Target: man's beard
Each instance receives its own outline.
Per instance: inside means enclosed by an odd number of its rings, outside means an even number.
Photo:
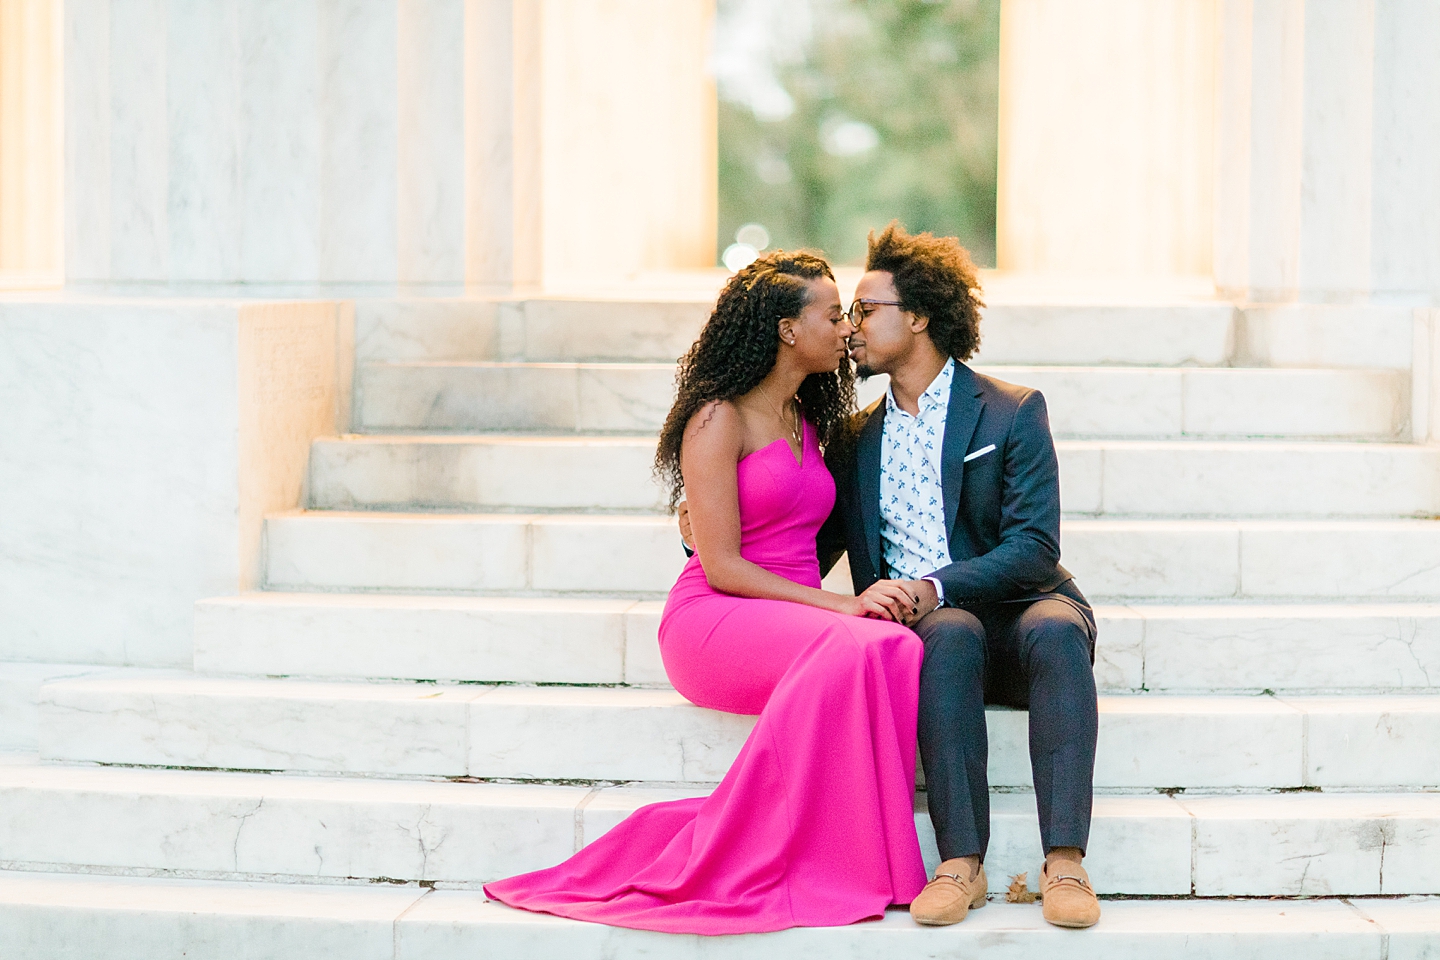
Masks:
[[[864,364],[857,364],[855,370],[855,376],[862,381],[868,379],[873,376],[877,375],[877,371],[873,368]]]

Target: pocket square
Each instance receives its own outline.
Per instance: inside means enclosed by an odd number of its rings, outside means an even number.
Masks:
[[[965,456],[963,462],[970,462],[996,450],[996,444],[990,444]]]

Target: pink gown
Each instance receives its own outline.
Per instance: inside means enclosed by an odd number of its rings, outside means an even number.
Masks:
[[[485,885],[486,896],[516,907],[618,926],[675,933],[729,934],[845,924],[880,916],[888,905],[909,903],[926,881],[914,823],[913,802],[921,641],[911,630],[891,622],[837,614],[799,603],[734,597],[710,588],[698,557],[692,557],[670,593],[658,632],[667,675],[680,693],[698,706],[760,717],[733,765],[711,796],[648,805],[558,866]],[[801,464],[782,438],[739,461],[738,482],[743,557],[777,574],[812,587],[821,586],[814,540],[835,499],[834,486],[808,422]]]

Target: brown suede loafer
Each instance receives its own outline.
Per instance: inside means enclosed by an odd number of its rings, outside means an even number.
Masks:
[[[1054,925],[1070,928],[1082,928],[1094,925],[1100,917],[1100,906],[1083,867],[1077,862],[1048,860],[1041,871],[1040,892],[1044,919]]]
[[[982,863],[973,879],[964,875],[965,867],[961,867],[957,872],[943,872],[947,869],[943,863],[940,869],[910,905],[910,913],[916,922],[923,925],[938,926],[954,924],[963,920],[970,909],[985,905],[988,884]]]

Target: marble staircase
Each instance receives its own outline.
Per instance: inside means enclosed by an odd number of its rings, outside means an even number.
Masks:
[[[686,956],[1045,956],[1059,949],[1100,957],[1424,957],[1440,936],[1440,664],[1440,448],[1412,443],[1409,311],[1393,308],[1247,308],[1197,299],[1124,302],[1008,297],[1001,290],[986,313],[981,370],[1045,390],[1062,464],[1064,561],[1097,606],[1101,728],[1090,874],[1107,900],[1103,924],[1081,937],[1044,926],[1036,906],[995,903],[955,929],[920,931],[899,911],[879,923],[718,941],[639,934],[521,914],[482,900],[481,882],[557,862],[648,801],[705,793],[731,762],[753,721],[693,707],[667,685],[655,637],[664,595],[684,559],[648,469],[678,356],[707,313],[700,295],[359,302],[354,432],[313,443],[305,507],[266,518],[264,589],[196,605],[193,671],[41,663],[0,666],[0,943],[20,957],[89,956],[83,944],[114,943],[107,956],[223,955],[237,935],[255,940],[254,955],[415,957]],[[1041,862],[1022,712],[990,710],[994,827],[989,869],[994,894]],[[937,858],[920,783],[915,822],[929,860]]]

